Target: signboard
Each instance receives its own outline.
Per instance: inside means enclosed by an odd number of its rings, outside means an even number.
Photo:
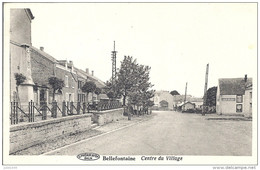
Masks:
[[[222,101],[235,101],[235,98],[222,98]]]

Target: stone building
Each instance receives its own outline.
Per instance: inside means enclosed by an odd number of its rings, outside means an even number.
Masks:
[[[30,60],[31,51],[30,47],[32,43],[31,42],[31,23],[34,17],[30,9],[24,9],[11,9],[10,12],[10,69],[10,101],[16,100],[20,100],[21,104],[25,104],[34,99],[33,94],[33,87],[34,83],[31,74],[31,58]],[[19,93],[19,97],[17,93],[16,86],[15,73],[23,74],[26,78],[25,82],[20,85],[18,89]]]
[[[67,60],[58,60],[53,57],[44,51],[43,47],[38,48],[32,47],[32,76],[35,82],[34,94],[35,102],[36,100],[38,105],[42,102],[46,102],[50,103],[53,99],[53,91],[50,86],[48,82],[49,77],[56,77],[63,80],[65,85],[60,92],[56,91],[55,94],[55,99],[59,104],[63,101],[70,102],[85,102],[99,101],[103,95],[98,96],[95,94],[90,93],[87,100],[87,96],[81,89],[83,85],[84,85],[86,81],[93,81],[97,87],[101,88],[101,89],[105,87],[105,83],[94,76],[94,70],[90,76],[88,69],[84,71],[75,67],[72,61],[67,62]]]
[[[83,85],[84,85],[88,78],[87,73],[88,73],[88,69],[87,68],[85,73],[83,70],[76,68],[75,69],[77,73],[78,79],[78,84],[77,99],[78,101],[83,102],[87,101],[87,99],[86,95],[81,89]]]
[[[192,97],[188,99],[188,101],[194,104],[195,104],[195,108],[202,108],[203,104],[203,98],[196,97]]]
[[[44,51],[44,48],[42,47],[39,49],[32,47],[32,56],[31,54],[32,62],[32,76],[35,82],[34,95],[35,100],[37,105],[41,103],[41,102],[45,102],[49,103],[53,101],[53,91],[47,80],[51,77],[56,77],[64,81],[65,86],[63,87],[62,91],[55,91],[55,99],[59,104],[63,101],[73,101],[73,102],[77,101],[77,75],[72,61],[68,62],[65,60],[57,60],[53,57]]]
[[[57,60],[50,55],[44,52],[44,48],[42,46],[40,49],[34,48],[36,47],[31,47],[32,51],[31,55],[32,71],[32,76],[35,82],[34,91],[34,100],[37,106],[38,105],[42,102],[46,102],[48,103],[51,101],[49,97],[49,90],[50,88],[48,84],[48,78],[51,77],[55,76],[55,71],[54,73],[56,62],[57,64]]]
[[[185,98],[185,95],[174,95],[173,98],[173,106],[174,110],[177,110],[178,105],[184,102]],[[191,95],[186,95],[186,101],[188,101],[193,97]]]
[[[63,80],[65,85],[60,93],[58,91],[57,93],[61,95],[57,95],[56,101],[60,102],[64,101],[69,102],[76,102],[77,100],[77,95],[78,85],[77,74],[75,70],[74,71],[74,66],[72,61],[67,62],[67,60],[58,60],[58,62],[56,65],[55,76]]]
[[[57,102],[60,103],[63,101],[70,101],[74,102],[79,101],[86,101],[86,95],[81,90],[81,88],[86,81],[92,81],[100,88],[105,87],[105,83],[94,76],[94,70],[91,75],[86,71],[75,68],[72,61],[67,62],[67,60],[58,60],[49,54],[45,52],[43,47],[37,48],[32,46],[31,39],[31,22],[34,18],[30,9],[11,9],[10,14],[10,97],[11,101],[20,99],[21,104],[27,105],[30,100],[34,100],[36,105],[40,105],[43,102],[51,103],[53,100],[53,90],[52,90],[48,80],[51,77],[56,77],[64,81],[65,87],[60,91],[56,91],[54,95]],[[16,87],[15,73],[21,73],[26,77],[26,81],[19,86],[19,98],[18,97]],[[88,101],[95,101],[99,100],[98,96],[90,93]]]
[[[154,96],[152,100],[154,101],[154,104],[153,109],[166,110],[173,110],[173,96],[168,92],[170,91],[155,91],[155,92]]]
[[[177,106],[179,109],[180,110],[184,112],[191,109],[192,110],[194,110],[196,106],[195,105],[195,104],[188,101],[184,102],[186,103],[183,102],[178,104]]]
[[[250,115],[249,111],[250,112],[252,112],[252,78],[247,78],[247,76],[244,77],[246,78],[231,78],[219,79],[217,91],[216,102],[216,112],[219,114],[225,114],[244,115]]]
[[[80,70],[82,69],[75,68],[76,72],[77,72],[78,80],[78,98],[77,96],[78,101],[85,101],[90,103],[95,102],[99,102],[101,98],[102,99],[107,99],[107,96],[105,94],[97,95],[94,93],[89,93],[88,97],[84,92],[82,92],[81,88],[87,81],[91,81],[95,83],[98,88],[102,89],[106,86],[105,83],[96,77],[94,75],[94,70],[90,75],[88,67],[87,69],[86,67],[86,71]]]

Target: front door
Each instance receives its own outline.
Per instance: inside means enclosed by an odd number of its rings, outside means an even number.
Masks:
[[[40,91],[40,106],[44,105],[42,104],[45,103],[47,101],[46,94],[46,90],[42,89]]]

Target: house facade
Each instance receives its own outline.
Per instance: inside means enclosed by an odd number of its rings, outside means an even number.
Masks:
[[[195,108],[202,108],[203,104],[203,98],[193,97],[191,97],[188,101],[194,104],[195,104]]]
[[[244,116],[247,117],[252,117],[252,106],[253,108],[252,103],[252,84],[248,84],[246,87],[245,92],[245,97],[244,104],[245,102],[244,107]]]
[[[102,91],[100,95],[96,95],[95,93],[89,93],[88,95],[81,90],[82,86],[88,81],[91,81],[95,83],[96,87],[102,89],[106,86],[105,83],[96,77],[94,75],[94,70],[90,75],[88,67],[87,69],[86,67],[86,71],[81,70],[76,68],[76,70],[78,77],[78,101],[85,101],[91,104],[94,102],[95,103],[96,103],[103,99],[108,99],[106,95],[102,93],[104,91]]]
[[[87,101],[87,97],[85,93],[81,90],[82,86],[84,85],[88,78],[87,74],[88,70],[87,68],[85,73],[83,70],[76,68],[75,68],[78,78],[78,86],[77,90],[78,88],[77,95],[77,101],[81,102],[85,102]]]
[[[183,103],[185,99],[185,95],[174,95],[173,98],[173,103],[174,107],[177,107],[178,104]],[[186,101],[187,101],[191,100],[189,99],[193,97],[190,95],[186,95]]]
[[[225,114],[244,115],[248,115],[250,111],[250,107],[253,108],[252,107],[252,88],[250,88],[250,85],[252,85],[252,78],[247,78],[247,76],[244,77],[246,78],[231,78],[219,79],[217,91],[216,102],[216,112],[219,114]],[[251,102],[251,106],[250,106],[250,102]]]
[[[48,83],[48,78],[51,77],[55,76],[55,69],[57,61],[57,60],[48,54],[44,52],[44,48],[40,46],[40,50],[32,46],[31,49],[32,53],[31,54],[32,76],[35,82],[34,91],[34,100],[36,104],[37,105],[38,105],[42,102],[47,102],[47,103],[51,102],[49,91],[50,91],[50,87]]]
[[[199,97],[194,97],[191,95],[186,95],[186,99],[185,100],[185,95],[174,95],[173,98],[173,102],[174,110],[179,110],[179,108],[178,107],[184,103],[184,99],[186,104],[186,102],[189,102],[195,105],[195,108],[202,108],[203,104],[203,99]]]
[[[69,102],[73,102],[77,101],[77,75],[74,69],[73,61],[68,62],[65,60],[57,60],[53,57],[44,51],[44,47],[40,47],[40,49],[34,48],[36,47],[32,47],[32,52],[31,56],[32,60],[32,76],[34,80],[35,84],[34,93],[34,98],[37,106],[42,102],[52,103],[53,99],[53,90],[49,84],[49,80],[47,80],[51,77],[56,77],[64,81],[64,85],[62,91],[55,91],[55,99],[59,104],[63,101]]]
[[[30,9],[11,9],[10,14],[10,101],[18,101],[23,105],[27,105],[30,100],[34,101],[36,106],[46,102],[50,103],[55,100],[59,103],[65,102],[73,102],[98,101],[103,98],[107,99],[107,95],[98,95],[90,93],[87,100],[86,94],[82,92],[81,88],[86,81],[92,81],[101,89],[105,87],[105,83],[96,77],[94,75],[94,70],[90,75],[88,69],[85,71],[75,68],[72,61],[62,60],[58,60],[46,52],[43,47],[37,48],[32,46],[31,39],[31,23],[34,18]],[[53,93],[53,89],[49,83],[49,77],[56,77],[64,81],[64,87],[60,90]],[[20,84],[17,91],[15,76],[16,73],[20,73],[26,77],[25,83]]]
[[[57,92],[57,97],[55,98],[57,102],[61,103],[62,101],[69,102],[76,102],[77,100],[78,85],[77,74],[75,70],[74,71],[74,66],[72,61],[67,62],[67,60],[59,60],[57,64],[56,63],[56,68],[55,73],[56,77],[62,79],[64,82],[64,86],[62,89],[61,93]],[[52,99],[51,96],[50,99]]]
[[[27,104],[30,100],[34,100],[33,91],[33,86],[34,84],[31,73],[31,47],[30,49],[31,43],[31,23],[34,17],[30,9],[19,9],[11,9],[10,12],[10,69],[10,101],[19,100],[23,104]],[[23,74],[26,78],[25,82],[20,85],[18,89],[19,93],[18,97],[16,86],[15,73]]]
[[[152,100],[154,101],[154,105],[153,107],[154,109],[165,110],[173,110],[173,96],[168,92],[170,91],[155,91],[155,92],[154,96]]]
[[[186,111],[190,109],[195,109],[195,104],[188,101],[187,102],[178,104],[177,107],[180,109],[178,110],[185,111]]]

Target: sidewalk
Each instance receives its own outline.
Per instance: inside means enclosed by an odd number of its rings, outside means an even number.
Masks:
[[[252,121],[252,117],[244,117],[243,115],[233,114],[227,114],[219,115],[215,113],[211,114],[205,114],[207,115],[206,118],[208,120],[224,120],[239,121]]]
[[[121,128],[125,126],[138,123],[138,122],[150,120],[154,115],[155,114],[150,114],[152,115],[148,115],[136,117],[132,117],[132,120],[129,121],[127,117],[125,117],[122,119],[118,121],[110,123],[107,124],[102,126],[98,126],[87,131],[73,134],[68,134],[68,135],[52,139],[47,140],[40,144],[31,147],[21,151],[19,151],[11,155],[38,155],[43,154],[64,146],[86,139],[114,130]]]

